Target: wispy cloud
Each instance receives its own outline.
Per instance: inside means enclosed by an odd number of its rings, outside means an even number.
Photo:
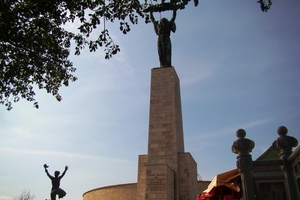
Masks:
[[[252,128],[269,122],[273,120],[271,119],[261,119],[263,120],[258,120],[243,124],[232,127],[226,128],[228,129],[221,130],[217,132],[212,132],[205,134],[198,135],[197,139],[204,139],[211,138],[224,135],[228,135],[234,133],[239,129],[241,128],[246,130]]]
[[[59,151],[47,151],[35,150],[21,149],[3,148],[4,149],[0,149],[0,152],[6,153],[10,153],[18,155],[22,155],[26,154],[26,155],[45,156],[50,156],[58,158],[65,158],[77,160],[79,159],[84,160],[96,160],[104,162],[119,162],[122,160],[108,158],[104,157],[97,156],[84,154],[80,154],[67,152]]]
[[[13,133],[14,133],[21,137],[26,137],[27,138],[32,137],[32,134],[28,131],[22,128],[15,127],[11,129]]]
[[[196,84],[203,80],[204,80],[210,77],[211,75],[212,77],[212,73],[213,73],[211,69],[207,69],[203,70],[199,73],[195,72],[197,73],[192,73],[187,76],[184,77],[181,82],[182,84],[180,85],[184,86],[188,86]]]
[[[5,196],[0,196],[0,200],[12,200],[13,198]]]

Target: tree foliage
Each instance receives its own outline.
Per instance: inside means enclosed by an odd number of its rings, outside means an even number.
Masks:
[[[20,195],[20,196],[14,198],[14,200],[31,200],[35,199],[36,196],[35,195],[30,193],[30,190],[23,190]]]
[[[149,17],[146,13],[152,11],[158,12],[175,9],[184,9],[190,0],[171,0],[167,1],[163,0],[145,0],[141,2],[137,0],[27,0],[0,0],[0,104],[3,104],[8,110],[12,109],[12,104],[17,102],[22,98],[33,103],[36,108],[40,107],[35,99],[35,89],[44,89],[49,93],[56,97],[59,102],[62,98],[59,93],[59,89],[63,86],[68,86],[70,82],[78,80],[73,74],[76,70],[69,58],[71,44],[74,45],[75,55],[79,55],[83,48],[88,47],[91,52],[95,51],[100,47],[104,48],[105,55],[105,59],[109,59],[120,50],[119,46],[115,44],[110,36],[109,30],[105,26],[105,22],[110,23],[118,22],[122,33],[127,34],[130,30],[130,25],[137,24],[139,18],[144,18],[145,22],[149,22]],[[269,4],[264,3],[267,0],[258,0],[263,11],[267,11],[272,4],[272,0],[268,0]],[[66,25],[75,22],[78,26],[77,32],[72,32],[65,29]],[[90,37],[93,32],[97,33],[98,37],[94,39]],[[194,0],[195,7],[198,5],[198,0]]]
[[[105,52],[105,58],[109,59],[120,50],[119,46],[113,42],[108,29],[103,26],[105,22],[119,22],[120,30],[125,34],[130,31],[130,24],[137,24],[139,16],[147,20],[143,11],[148,5],[147,1],[141,4],[138,0],[50,0],[0,0],[0,67],[1,71],[0,78],[0,103],[6,106],[9,111],[12,108],[12,104],[23,98],[34,103],[34,107],[38,108],[38,104],[35,99],[35,88],[43,89],[55,96],[59,102],[62,98],[59,93],[60,86],[68,86],[70,82],[74,81],[78,78],[73,75],[76,70],[69,58],[71,44],[74,44],[75,54],[79,55],[81,50],[87,46],[91,52],[96,51],[99,47],[103,47]],[[79,24],[77,33],[66,30],[64,25],[75,22]],[[93,40],[90,37],[91,33],[96,30],[100,32],[97,38]]]

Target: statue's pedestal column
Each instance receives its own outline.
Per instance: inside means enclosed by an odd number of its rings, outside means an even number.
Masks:
[[[139,156],[139,164],[137,194],[137,200],[192,200],[196,199],[197,193],[197,170],[196,163],[189,153],[184,152],[183,130],[179,79],[173,66],[165,68],[156,68],[152,69],[151,80],[150,107],[149,126],[148,149],[148,155]]]
[[[179,80],[175,70],[172,66],[167,68],[158,68],[152,69],[151,81],[150,104],[149,129],[148,146],[148,165],[159,164],[168,164],[172,170],[177,171],[178,165],[178,153],[184,152],[183,132],[182,119],[181,106],[180,89]]]
[[[151,80],[150,105],[149,128],[148,147],[147,180],[148,178],[148,168],[157,165],[167,165],[174,173],[174,183],[170,186],[166,186],[166,189],[173,187],[174,192],[173,195],[173,199],[178,199],[178,190],[179,186],[178,177],[178,154],[185,151],[184,150],[182,118],[181,109],[180,88],[179,79],[174,68],[172,66],[167,68],[158,68],[152,69]],[[147,194],[155,192],[153,191],[149,190],[148,180],[147,182]],[[151,195],[146,195],[146,200],[154,200]],[[162,171],[161,170],[160,174],[167,173]]]

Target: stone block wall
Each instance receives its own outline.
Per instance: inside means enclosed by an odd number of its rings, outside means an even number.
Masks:
[[[138,160],[138,175],[137,179],[138,179],[137,185],[137,189],[136,200],[145,200],[146,188],[146,170],[147,162],[148,160],[147,155],[139,155]]]
[[[115,185],[98,188],[88,191],[83,194],[83,200],[120,200],[118,199],[125,200],[138,200],[138,197],[136,196],[137,190],[137,183],[128,183],[130,184],[125,184]],[[198,192],[197,194],[205,190],[211,181],[198,181],[197,184]],[[195,200],[197,199],[192,199]]]
[[[89,191],[83,194],[83,200],[129,200],[135,200],[136,198],[137,184],[135,183],[131,183],[133,184],[123,184],[110,186],[99,188]]]
[[[182,200],[195,200],[197,196],[197,190],[198,192],[197,185],[197,165],[190,153],[180,153],[179,156],[179,164],[178,168],[179,182],[179,192],[180,196],[179,199]]]
[[[146,194],[145,199],[148,200],[174,200],[174,171],[167,165],[164,164],[160,165],[149,165],[147,166],[146,179]]]

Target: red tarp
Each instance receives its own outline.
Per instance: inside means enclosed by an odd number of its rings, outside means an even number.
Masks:
[[[242,198],[242,194],[234,189],[224,185],[214,186],[210,191],[206,192],[204,192],[199,195],[198,196],[197,200],[205,200],[216,199],[220,199],[217,197],[223,197],[224,199],[225,200],[239,199]]]

